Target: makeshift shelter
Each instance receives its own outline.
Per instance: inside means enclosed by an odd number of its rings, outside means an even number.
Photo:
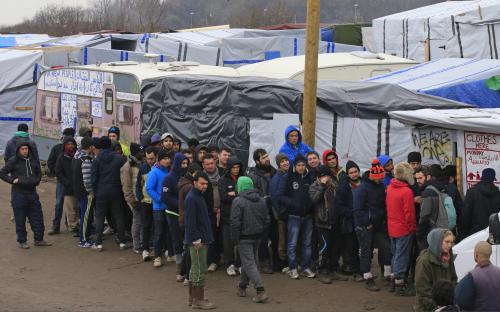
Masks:
[[[500,1],[496,0],[475,0],[473,1],[448,1],[386,16],[373,20],[373,36],[377,52],[382,52],[416,60],[422,62],[422,61],[447,57],[498,59],[498,47],[500,43],[500,36],[495,35],[499,30]]]
[[[407,89],[421,92],[425,92],[436,89],[483,79],[487,79],[495,75],[500,75],[500,60],[472,59],[447,58],[445,59],[435,60],[398,71],[370,78],[365,81],[397,84]]]
[[[141,119],[141,135],[169,131],[184,141],[192,137],[197,137],[205,144],[215,144],[231,147],[241,159],[246,159],[255,147],[265,147],[270,155],[274,155],[284,141],[283,133],[288,123],[297,124],[303,96],[303,84],[297,81],[250,77],[212,77],[180,75],[155,79],[144,80],[140,94],[143,100]],[[410,110],[416,107],[441,109],[467,107],[464,104],[426,95],[418,94],[394,85],[377,83],[355,82],[321,81],[318,85],[318,109],[317,113],[316,150],[321,151],[335,146],[344,164],[348,158],[357,161],[362,168],[368,168],[371,157],[387,152],[397,161],[405,159],[409,146],[410,128],[388,118],[388,112],[392,110]]]
[[[0,154],[3,154],[7,142],[17,129],[17,125],[22,122],[27,124],[31,127],[32,121],[33,107],[35,103],[36,85],[38,74],[38,63],[41,63],[44,54],[40,51],[25,51],[6,49],[0,49],[0,71],[2,74],[0,77],[0,130]]]

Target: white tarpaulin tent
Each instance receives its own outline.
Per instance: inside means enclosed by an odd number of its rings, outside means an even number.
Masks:
[[[35,102],[36,86],[36,82],[38,75],[38,63],[42,63],[43,53],[40,51],[28,51],[4,49],[0,49],[0,79],[0,130],[0,154],[3,154],[7,140],[13,135],[17,128],[17,124],[23,122],[31,126],[32,120],[33,109]]]
[[[412,59],[422,62],[426,60],[427,48],[430,59],[437,59],[445,57],[485,58],[498,59],[498,47],[500,43],[500,38],[497,34],[500,30],[500,2],[496,0],[475,0],[473,1],[448,1],[403,12],[379,18],[373,20],[373,35],[376,51]]]
[[[482,79],[487,79],[495,75],[500,75],[500,60],[473,59],[447,58],[445,59],[435,60],[405,69],[367,79],[366,81],[398,84],[406,89],[418,91],[425,91]]]

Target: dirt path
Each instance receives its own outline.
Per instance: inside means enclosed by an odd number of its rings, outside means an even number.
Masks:
[[[153,269],[151,262],[142,263],[141,258],[130,251],[119,251],[117,246],[108,238],[104,243],[106,250],[100,253],[77,247],[77,240],[64,230],[62,234],[54,237],[45,237],[55,245],[51,247],[21,250],[16,247],[14,224],[9,221],[11,213],[10,202],[10,186],[2,182],[0,186],[0,251],[0,311],[186,311],[187,288],[175,282],[175,265],[170,263],[160,269]],[[251,302],[251,298],[239,298],[234,294],[238,279],[228,277],[220,270],[208,275],[207,296],[217,304],[219,311],[411,311],[415,298],[398,298],[389,293],[385,287],[380,293],[372,293],[365,290],[362,283],[346,282],[336,282],[331,285],[323,285],[318,280],[301,279],[294,282],[282,274],[264,275],[263,280],[271,299],[267,305],[258,305]],[[46,228],[49,229],[53,214],[55,188],[53,182],[42,182],[39,190],[45,217]],[[32,245],[32,235],[29,230],[29,244]]]

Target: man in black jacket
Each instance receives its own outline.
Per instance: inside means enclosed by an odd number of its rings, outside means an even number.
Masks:
[[[60,225],[63,213],[64,197],[64,188],[61,182],[57,179],[56,188],[56,193],[55,212],[52,227],[50,231],[49,229],[48,235],[54,235],[60,233]],[[76,131],[72,128],[67,128],[63,130],[61,142],[53,146],[48,157],[47,164],[49,171],[52,175],[55,175],[55,171],[57,159],[63,152],[63,145],[62,143],[66,137],[74,137]]]
[[[57,179],[63,186],[64,202],[63,209],[65,213],[69,229],[73,234],[74,238],[79,236],[78,222],[79,216],[79,208],[76,197],[74,196],[73,183],[73,176],[72,161],[75,154],[77,145],[75,139],[72,137],[66,137],[63,142],[63,153],[58,157],[55,170]]]
[[[464,206],[461,218],[462,229],[461,234],[464,238],[488,227],[490,215],[500,212],[500,192],[498,188],[494,183],[496,179],[495,176],[496,174],[494,169],[490,168],[487,168],[482,171],[481,177],[481,181],[468,190],[465,197]]]
[[[92,248],[98,251],[103,251],[102,240],[104,225],[104,219],[109,209],[115,220],[117,233],[120,244],[120,249],[125,249],[129,247],[126,243],[124,218],[123,211],[122,190],[120,174],[120,169],[126,161],[126,157],[116,154],[111,151],[111,140],[107,137],[102,136],[99,141],[100,153],[94,160],[92,164],[92,187],[95,193],[96,205],[96,241]]]
[[[19,143],[15,156],[10,158],[6,164],[0,171],[0,178],[6,182],[12,184],[11,203],[13,209],[16,224],[17,244],[19,248],[28,249],[26,226],[26,219],[27,217],[34,233],[34,246],[50,246],[51,244],[44,241],[44,225],[42,207],[36,189],[41,180],[41,171],[39,163],[34,160],[29,142],[24,141]]]
[[[14,135],[6,144],[4,154],[5,163],[12,157],[16,155],[17,147],[19,142],[23,141],[27,141],[31,144],[33,157],[35,161],[39,162],[39,157],[36,143],[30,138],[28,131],[29,129],[27,124],[22,123],[17,126],[17,131]]]

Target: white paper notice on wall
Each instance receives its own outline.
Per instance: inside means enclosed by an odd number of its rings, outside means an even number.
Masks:
[[[92,100],[91,111],[92,118],[93,117],[102,118],[102,101]]]
[[[77,96],[73,94],[67,94],[63,93],[61,96],[61,132],[66,128],[72,127],[74,129],[77,117]]]

